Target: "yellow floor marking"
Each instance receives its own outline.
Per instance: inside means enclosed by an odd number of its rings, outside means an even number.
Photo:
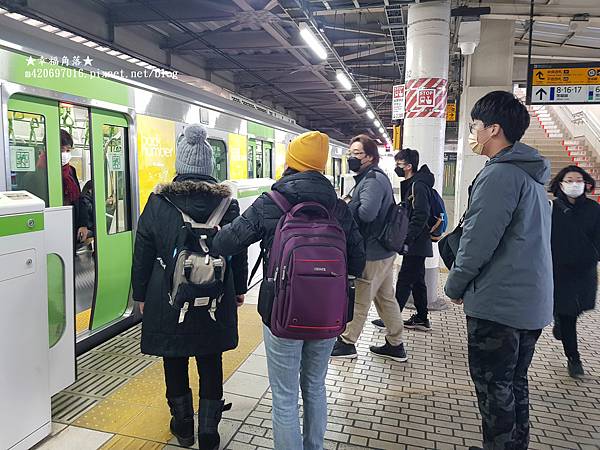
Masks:
[[[125,436],[116,435],[100,448],[100,450],[161,450],[165,445],[161,443],[148,441]]]
[[[73,425],[118,434],[107,445],[117,438],[125,436],[139,439],[131,440],[130,449],[143,449],[156,447],[137,447],[141,442],[148,441],[167,443],[172,437],[169,429],[170,413],[166,403],[162,361],[160,360],[151,365],[108,397],[75,421]],[[262,322],[256,310],[256,305],[245,305],[238,310],[240,343],[236,349],[225,353],[223,357],[224,380],[228,379],[256,348],[262,340]],[[190,385],[193,392],[194,404],[198,408],[198,375],[196,367],[190,360]],[[116,444],[111,444],[114,449],[126,448]]]
[[[89,329],[89,326],[91,314],[91,308],[88,309],[76,314],[75,323],[76,334],[78,334]]]

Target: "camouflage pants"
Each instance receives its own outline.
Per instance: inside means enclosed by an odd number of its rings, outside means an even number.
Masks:
[[[485,450],[526,450],[529,444],[529,395],[527,374],[541,330],[520,330],[490,321],[467,317],[469,367],[471,376],[475,386],[480,412],[482,417],[483,445]]]

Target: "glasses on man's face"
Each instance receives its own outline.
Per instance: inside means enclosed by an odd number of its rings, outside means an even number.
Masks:
[[[483,125],[482,127],[479,127],[479,123],[474,122],[470,122],[468,126],[469,128],[469,132],[472,133],[475,131],[480,131],[489,127],[493,125],[494,124],[486,125],[488,126]]]

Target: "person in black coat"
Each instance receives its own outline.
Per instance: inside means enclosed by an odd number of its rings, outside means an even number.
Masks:
[[[577,332],[576,325],[577,319],[583,312],[594,309],[598,282],[597,277],[598,262],[600,258],[600,205],[587,197],[585,192],[591,192],[595,187],[595,180],[586,172],[578,166],[569,166],[562,169],[551,182],[550,191],[554,194],[552,218],[552,233],[551,238],[554,280],[554,309],[555,321],[553,333],[556,338],[562,341],[565,354],[568,360],[568,371],[571,377],[581,377],[584,373],[577,345]]]
[[[231,190],[225,185],[220,184],[211,176],[213,167],[212,150],[206,139],[206,131],[200,124],[186,127],[183,137],[178,140],[176,152],[176,176],[172,183],[158,185],[150,196],[139,221],[135,241],[132,276],[133,299],[139,303],[143,317],[141,347],[142,353],[163,357],[167,400],[173,417],[169,426],[181,445],[190,446],[194,444],[194,411],[188,376],[188,358],[195,357],[200,379],[200,398],[198,438],[200,449],[217,449],[220,441],[218,426],[224,407],[222,353],[238,346],[237,307],[243,302],[247,287],[247,251],[241,248],[227,259],[224,294],[214,314],[217,320],[211,318],[208,308],[191,306],[185,315],[183,322],[179,323],[180,311],[170,305],[168,292],[172,285],[165,275],[165,267],[172,262],[183,223],[182,216],[178,208],[199,223],[205,223],[224,198],[231,197]],[[222,226],[233,221],[239,214],[239,204],[233,199],[220,224]]]
[[[295,340],[276,337],[270,331],[271,302],[263,291],[262,285],[259,295],[258,309],[265,325],[263,329],[273,401],[272,415],[273,419],[274,449],[285,450],[295,448],[306,448],[323,448],[324,437],[327,420],[327,403],[325,381],[329,359],[335,338],[315,340]],[[365,265],[365,252],[363,239],[348,207],[337,195],[331,183],[323,175],[329,151],[329,141],[327,135],[316,131],[305,133],[292,140],[288,147],[286,158],[287,167],[281,179],[272,186],[272,190],[281,194],[293,205],[304,202],[319,202],[335,215],[346,236],[347,252],[347,267],[349,275],[360,276]],[[213,243],[215,250],[224,255],[236,254],[259,240],[264,254],[268,255],[272,245],[276,227],[283,213],[268,195],[262,194],[242,215],[217,233]],[[298,392],[301,385],[304,405],[304,439],[300,432],[298,413]]]

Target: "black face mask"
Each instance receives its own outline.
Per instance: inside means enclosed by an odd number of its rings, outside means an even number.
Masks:
[[[362,161],[359,159],[355,157],[349,157],[347,163],[348,161],[348,167],[350,171],[354,172],[358,172],[360,169],[362,165]]]
[[[401,178],[405,178],[405,173],[404,168],[398,167],[397,166],[394,170],[397,176]]]

